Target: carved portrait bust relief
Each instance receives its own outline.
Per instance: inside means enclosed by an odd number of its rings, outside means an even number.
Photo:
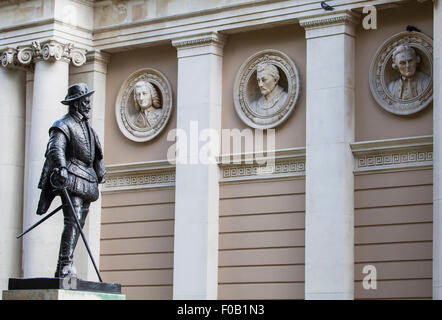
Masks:
[[[135,107],[138,112],[137,116],[134,123],[137,126],[141,128],[153,127],[160,117],[162,112],[160,101],[156,90],[150,82],[141,80],[135,84],[134,91],[134,99]]]
[[[233,96],[235,109],[241,120],[251,127],[261,129],[266,129],[275,127],[287,119],[294,108],[299,94],[299,77],[295,64],[288,56],[281,52],[276,50],[265,50],[257,53],[247,59],[243,64],[239,70],[236,77]]]
[[[118,125],[121,132],[129,139],[133,141],[140,142],[149,141],[159,134],[166,125],[171,113],[172,107],[172,93],[170,84],[164,75],[158,71],[153,69],[143,69],[134,73],[123,83],[118,94],[116,104],[116,116]]]
[[[386,41],[378,50],[371,64],[369,77],[370,88],[373,96],[380,106],[387,111],[397,115],[407,115],[416,113],[425,108],[432,100],[432,69],[433,47],[432,39],[420,32],[410,32],[406,31],[395,35]]]
[[[277,112],[285,102],[287,97],[287,93],[278,83],[280,77],[278,69],[275,65],[268,63],[260,63],[257,67],[257,81],[261,94],[258,100],[253,101],[251,104],[252,108],[255,112],[259,114],[270,115]]]
[[[409,100],[421,94],[428,86],[430,82],[430,77],[424,72],[417,70],[418,65],[421,61],[421,59],[414,48],[406,44],[397,46],[392,53],[393,69],[397,69],[399,72],[399,77],[389,83],[388,88],[393,97],[405,100]]]

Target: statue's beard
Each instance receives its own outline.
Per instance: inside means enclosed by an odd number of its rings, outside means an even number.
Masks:
[[[89,111],[87,110],[80,110],[80,112],[85,118],[89,119]]]
[[[89,119],[89,111],[91,110],[86,107],[84,107],[80,105],[76,105],[75,107],[74,105],[74,109],[84,117],[87,119]]]

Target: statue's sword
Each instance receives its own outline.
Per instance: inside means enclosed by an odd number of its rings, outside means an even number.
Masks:
[[[33,225],[25,231],[20,234],[16,237],[18,239],[22,237],[22,236],[26,234],[33,229],[48,219],[56,213],[61,209],[62,209],[63,205],[61,205],[47,215],[42,219]]]
[[[66,188],[66,186],[60,186],[54,183],[52,179],[53,175],[51,173],[50,181],[53,186],[61,191],[61,195],[67,202],[69,206],[70,211],[74,218],[77,227],[79,231],[91,260],[100,282],[103,282],[89,247],[88,243],[84,234],[77,216],[75,213],[75,209],[73,205],[72,201]],[[21,237],[45,221],[60,210],[64,206],[61,205],[54,210],[45,217],[36,223],[28,229],[17,236],[17,239]]]

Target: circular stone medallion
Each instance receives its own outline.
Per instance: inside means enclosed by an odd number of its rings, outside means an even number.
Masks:
[[[282,52],[275,50],[269,49],[258,52],[247,59],[240,68],[236,76],[233,93],[233,97],[235,109],[238,115],[244,123],[251,127],[259,129],[264,129],[273,128],[285,121],[293,110],[297,101],[300,89],[299,77],[297,69],[292,59]]]
[[[123,83],[118,93],[115,106],[117,122],[120,130],[124,136],[133,141],[139,142],[143,142],[151,140],[157,136],[165,127],[170,117],[172,108],[172,92],[170,84],[166,77],[160,72],[154,69],[146,68],[137,71],[130,75],[128,79]]]
[[[432,73],[433,49],[433,42],[431,38],[420,32],[410,32],[406,31],[395,35],[386,40],[377,51],[371,63],[369,75],[369,82],[371,91],[373,96],[379,105],[388,112],[398,115],[407,115],[416,113],[423,109],[432,101],[433,95]]]

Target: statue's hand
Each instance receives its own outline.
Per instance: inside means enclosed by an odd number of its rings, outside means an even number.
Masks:
[[[65,184],[68,178],[68,173],[67,169],[63,167],[59,172],[59,182],[63,185]]]
[[[61,188],[65,186],[68,178],[68,173],[67,169],[63,167],[64,168],[56,168],[54,169],[50,179],[51,181],[52,186],[57,189]]]

